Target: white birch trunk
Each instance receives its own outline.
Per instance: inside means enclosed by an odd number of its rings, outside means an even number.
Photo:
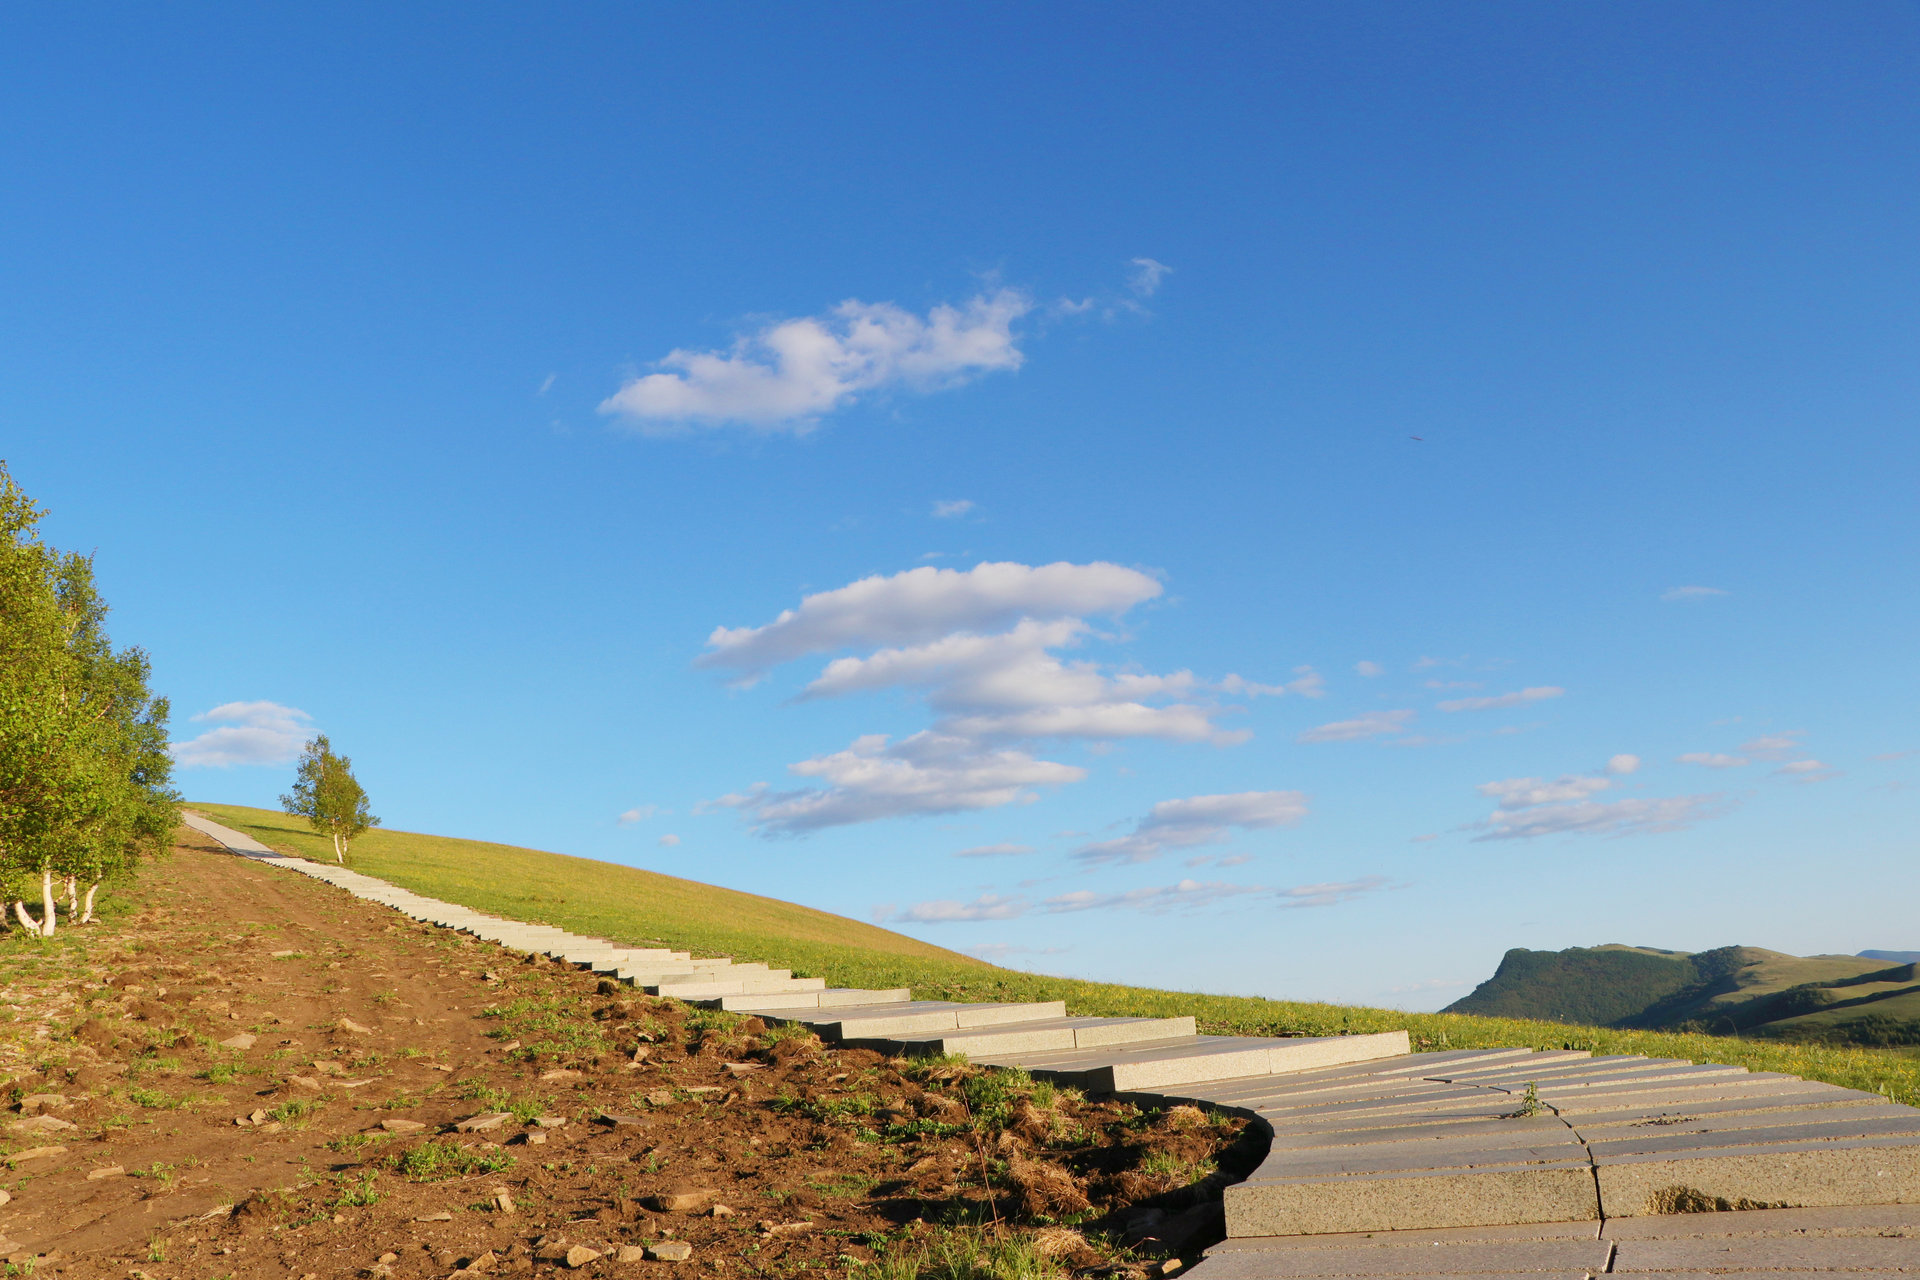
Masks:
[[[341,837],[336,833],[332,838],[336,854],[336,862],[344,866],[344,852],[345,844]]]
[[[100,886],[99,882],[94,882],[89,887],[85,896],[83,913],[79,916],[78,924],[85,924],[93,922],[94,914],[95,897]]]
[[[43,869],[43,919],[41,925],[42,937],[54,937],[56,926],[56,905],[52,873],[50,869]]]
[[[33,936],[41,936],[42,932],[40,923],[32,918],[26,909],[24,901],[16,900],[14,907],[16,915],[24,929]]]
[[[77,916],[79,909],[79,904],[77,888],[77,878],[70,874],[65,880],[65,889],[70,920]]]

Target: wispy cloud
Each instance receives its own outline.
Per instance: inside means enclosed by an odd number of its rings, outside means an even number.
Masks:
[[[1137,295],[1144,298],[1153,296],[1166,276],[1172,273],[1172,268],[1153,259],[1145,257],[1131,259],[1129,265],[1128,288]]]
[[[1276,891],[1276,896],[1285,908],[1308,908],[1333,906],[1388,886],[1387,877],[1375,875],[1345,882],[1332,882],[1297,886]]]
[[[1721,769],[1744,767],[1750,763],[1748,758],[1731,754],[1708,752],[1694,752],[1682,754],[1676,759],[1680,762],[1708,768]]]
[[[1015,843],[999,843],[972,847],[956,851],[952,856],[959,858],[989,858],[1030,855],[1036,851],[1033,846]]]
[[[946,923],[1012,919],[1026,914],[1032,903],[1024,897],[988,893],[968,902],[950,899],[921,902],[895,914],[891,919],[901,923]]]
[[[1298,735],[1297,742],[1304,743],[1347,742],[1403,733],[1416,714],[1412,709],[1398,709],[1371,713],[1352,719],[1327,723],[1305,731]]]
[[[1025,360],[1013,327],[1034,308],[1031,297],[1013,288],[979,294],[957,306],[935,305],[923,318],[892,303],[843,302],[823,315],[778,321],[739,338],[725,351],[674,349],[656,363],[657,371],[629,380],[599,407],[650,433],[733,424],[764,430],[804,431],[824,415],[870,392],[893,389],[928,392],[956,386],[988,372],[1017,370]]]
[[[1355,664],[1354,669],[1357,674],[1365,678],[1373,678],[1384,674],[1384,668],[1378,663],[1368,660],[1362,660]]]
[[[1188,797],[1156,803],[1127,837],[1085,845],[1071,854],[1075,860],[1090,864],[1129,864],[1153,860],[1168,848],[1187,848],[1223,842],[1233,830],[1264,829],[1295,824],[1308,813],[1307,797],[1299,791],[1265,791]]]
[[[1739,750],[1754,758],[1764,760],[1781,760],[1804,749],[1799,741],[1804,735],[1804,731],[1792,730],[1760,736],[1740,745]]]
[[[681,843],[681,839],[677,834],[667,833],[659,837],[657,843],[663,847],[678,847]]]
[[[1452,713],[1483,710],[1505,709],[1563,696],[1565,689],[1554,686],[1540,686],[1527,688],[1503,694],[1450,700],[1436,704],[1439,711]]]
[[[1697,585],[1687,585],[1670,588],[1660,594],[1660,599],[1664,602],[1696,602],[1718,597],[1728,596],[1730,592],[1724,589]]]
[[[949,519],[966,515],[975,509],[976,503],[970,499],[936,500],[932,507],[932,515],[936,518]]]
[[[1193,911],[1228,900],[1265,899],[1286,910],[1333,906],[1381,888],[1388,883],[1384,876],[1368,876],[1354,881],[1304,885],[1278,889],[1226,882],[1183,879],[1175,884],[1108,893],[1077,891],[1046,899],[1039,905],[1048,915],[1093,910],[1129,909],[1159,914],[1175,911]]]
[[[285,764],[297,759],[312,729],[312,717],[302,710],[269,701],[238,701],[222,704],[190,718],[194,721],[218,726],[190,740],[169,745],[176,763],[183,768],[250,766]]]
[[[1487,819],[1474,825],[1480,832],[1475,841],[1522,839],[1564,834],[1596,834],[1620,836],[1682,830],[1729,807],[1723,795],[1690,795],[1660,798],[1628,797],[1609,801],[1594,798],[1614,786],[1613,778],[1600,775],[1565,775],[1552,781],[1534,777],[1511,778],[1482,784],[1476,790],[1496,800],[1496,811]]]
[[[1839,775],[1839,771],[1816,759],[1809,758],[1785,763],[1773,771],[1774,775],[1786,777],[1798,782],[1808,783],[1828,780]]]
[[[620,814],[617,820],[619,826],[632,826],[654,817],[659,811],[656,805],[644,805],[632,808]]]

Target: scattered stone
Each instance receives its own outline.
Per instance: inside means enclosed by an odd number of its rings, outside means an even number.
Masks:
[[[415,1218],[414,1222],[448,1222],[452,1220],[452,1215],[450,1211],[442,1211],[440,1212]],[[450,1258],[446,1265],[451,1266],[454,1260]]]
[[[492,1113],[480,1113],[457,1122],[454,1127],[458,1132],[481,1132],[497,1129],[513,1118],[511,1113],[496,1112]]]
[[[717,1218],[734,1216],[736,1211],[730,1207],[723,1204],[715,1203],[708,1211],[711,1216]]]
[[[19,1105],[22,1115],[30,1115],[43,1112],[49,1109],[64,1109],[71,1104],[65,1095],[54,1093],[31,1094],[22,1098]]]
[[[509,1052],[517,1049],[521,1047],[521,1042],[516,1039],[507,1042],[498,1047],[501,1053]]]
[[[423,1122],[397,1117],[389,1117],[380,1121],[378,1127],[389,1133],[406,1133],[419,1132],[427,1127]]]
[[[38,1114],[12,1121],[7,1127],[13,1132],[23,1134],[46,1133],[75,1130],[79,1127],[72,1122],[54,1116],[43,1114]]]
[[[399,1254],[389,1251],[382,1254],[377,1260],[377,1265],[390,1265],[399,1260]]]
[[[10,1202],[12,1198],[10,1193],[0,1189],[0,1207],[2,1207]]]
[[[1157,1275],[1164,1277],[1172,1275],[1181,1270],[1185,1265],[1182,1259],[1175,1257],[1161,1261],[1156,1270]]]
[[[322,1088],[322,1084],[317,1078],[302,1076],[289,1076],[288,1083],[300,1089],[312,1092],[319,1092]]]
[[[271,958],[277,959],[288,958],[295,956],[300,953],[294,950],[280,950],[271,953]]]
[[[596,1117],[597,1122],[617,1127],[628,1126],[645,1126],[651,1122],[645,1117],[638,1115],[604,1112]]]
[[[343,1016],[337,1021],[337,1029],[341,1031],[356,1034],[371,1034],[373,1030],[371,1027],[358,1023],[351,1019]]]
[[[748,1074],[766,1069],[766,1064],[751,1062],[727,1062],[722,1064],[725,1069],[736,1078],[740,1078]]]
[[[250,1033],[243,1032],[218,1042],[223,1047],[239,1050],[251,1049],[257,1041],[257,1037]]]
[[[643,1043],[636,1046],[630,1061],[629,1066],[644,1064],[651,1051],[649,1046]]]
[[[777,1224],[769,1220],[762,1220],[757,1226],[764,1235],[777,1236],[803,1233],[811,1230],[815,1224],[810,1220],[806,1220]]]
[[[577,1080],[585,1078],[585,1073],[574,1069],[559,1068],[545,1071],[538,1077],[541,1082],[556,1082]]]
[[[576,1269],[596,1260],[602,1256],[601,1252],[583,1245],[575,1245],[568,1249],[562,1260],[569,1269]]]
[[[682,1087],[685,1092],[697,1096],[723,1092],[723,1088],[719,1086],[711,1086],[691,1085]]]
[[[629,1263],[647,1260],[647,1251],[644,1246],[636,1245],[623,1245],[618,1248],[615,1257],[615,1261],[621,1263]]]
[[[534,1118],[533,1125],[542,1128],[556,1128],[565,1126],[568,1122],[567,1118],[563,1116],[542,1115]]]
[[[528,1145],[545,1145],[548,1140],[548,1135],[541,1131],[531,1131],[522,1135],[522,1142]]]
[[[660,1089],[652,1091],[645,1095],[645,1101],[649,1106],[662,1107],[671,1105],[677,1100],[675,1091],[671,1089]]]
[[[68,1148],[58,1145],[50,1145],[31,1148],[13,1153],[7,1158],[16,1163],[25,1161],[52,1157],[66,1154]]]
[[[342,1080],[337,1082],[341,1088],[350,1090],[363,1087],[374,1082],[371,1078],[354,1081],[348,1081]]]
[[[90,1181],[120,1176],[124,1176],[125,1171],[122,1166],[112,1165],[90,1170],[85,1177]]]
[[[692,1258],[693,1246],[685,1241],[670,1241],[658,1242],[645,1248],[644,1255],[647,1260],[680,1263]]]
[[[698,1213],[705,1209],[713,1202],[714,1194],[711,1190],[682,1186],[646,1198],[644,1202],[650,1207],[663,1212],[684,1213]]]
[[[482,973],[482,979],[490,983],[496,983],[501,981],[500,975],[490,970],[488,970]]]
[[[490,1191],[493,1206],[500,1212],[510,1214],[515,1211],[515,1205],[508,1188],[504,1187],[493,1187]]]

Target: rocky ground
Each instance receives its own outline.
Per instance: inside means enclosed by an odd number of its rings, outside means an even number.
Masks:
[[[173,856],[145,874],[133,911],[50,944],[14,934],[0,944],[1,1068],[9,1074],[0,1250],[12,1273],[170,1277],[278,1277],[709,1273],[763,1278],[811,1269],[902,1277],[930,1256],[964,1272],[981,1249],[1023,1269],[1119,1275],[1166,1271],[1219,1235],[1218,1189],[1256,1163],[1260,1145],[1236,1117],[1086,1098],[1001,1072],[824,1047],[813,1035],[658,999],[402,918],[319,883],[225,855],[187,831]]]

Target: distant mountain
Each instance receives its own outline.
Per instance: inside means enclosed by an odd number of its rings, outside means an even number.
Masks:
[[[1747,1034],[1861,1043],[1920,1043],[1920,953],[1885,952],[1799,957],[1755,947],[1735,946],[1694,953],[1613,944],[1551,952],[1516,949],[1507,952],[1494,976],[1443,1011],[1630,1028]]]

